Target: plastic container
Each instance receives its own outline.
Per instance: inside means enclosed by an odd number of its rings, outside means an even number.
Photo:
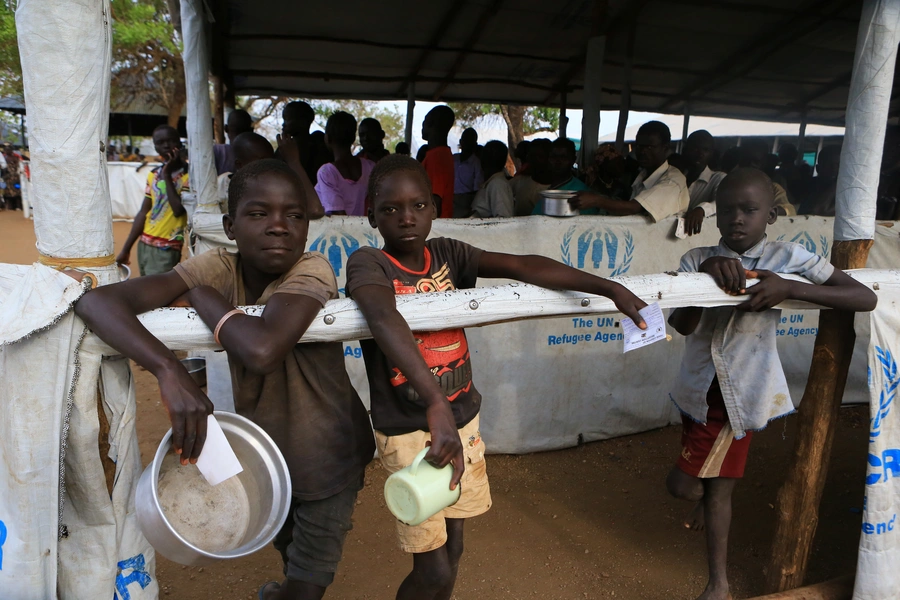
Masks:
[[[461,484],[454,490],[449,489],[453,468],[449,464],[442,468],[436,468],[423,459],[430,448],[426,447],[416,456],[411,465],[391,475],[385,483],[384,494],[387,505],[392,514],[400,521],[412,526],[418,525],[442,510],[456,503],[459,499],[461,492]]]

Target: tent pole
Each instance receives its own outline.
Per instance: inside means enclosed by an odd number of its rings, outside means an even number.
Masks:
[[[679,153],[683,151],[684,145],[688,136],[690,119],[690,108],[689,103],[685,103],[684,108],[683,125],[681,138],[678,145],[678,151]]]
[[[632,77],[634,54],[637,26],[637,17],[632,22],[629,31],[629,35],[626,47],[626,52],[623,75],[623,87],[620,102],[615,145],[617,151],[623,152],[625,143],[624,137],[631,105],[631,93]]]
[[[187,119],[190,178],[190,187],[196,195],[196,209],[207,212],[219,212],[216,187],[217,181],[211,141],[213,140],[212,121],[209,92],[209,55],[205,29],[206,17],[203,0],[181,0],[181,16],[184,48],[183,55],[187,101]],[[188,208],[189,215],[192,209]]]
[[[804,154],[803,148],[805,143],[807,123],[807,113],[805,108],[801,116],[801,120],[799,129],[798,146],[798,162]]]
[[[563,139],[567,138],[567,128],[568,124],[567,109],[567,91],[563,90],[560,95],[561,99],[559,121],[559,130],[558,137]]]
[[[780,137],[781,136],[775,136],[773,143],[772,150],[772,154],[777,154],[779,145]]]
[[[793,459],[789,463],[788,476],[778,495],[776,511],[776,531],[767,571],[766,591],[773,592],[794,588],[803,583],[818,520],[818,511],[830,460],[831,448],[855,339],[854,314],[836,310],[821,311],[807,387],[800,404]],[[839,170],[831,263],[838,269],[864,268],[875,232],[876,192],[880,176],[881,159],[900,33],[900,5],[882,0],[864,0],[860,21],[846,116],[846,131]],[[890,569],[886,564],[860,563],[855,589],[861,597],[882,597],[874,589],[877,571]],[[859,548],[871,549],[871,541],[863,534]]]
[[[587,57],[585,69],[585,76],[583,101],[582,134],[581,154],[579,164],[586,164],[586,157],[591,157],[598,144],[600,120],[602,85],[602,70],[606,40],[606,36],[594,36],[589,39],[587,47]]]
[[[824,144],[824,136],[820,136],[816,152],[816,162],[817,162],[819,154],[820,154],[823,148]]]
[[[214,136],[216,144],[224,144],[226,141],[225,136],[224,103],[224,96],[223,81],[221,76],[212,76],[214,95]]]
[[[405,133],[405,142],[412,150],[413,125],[415,105],[415,81],[410,81],[407,88],[408,95],[407,102],[407,107]]]

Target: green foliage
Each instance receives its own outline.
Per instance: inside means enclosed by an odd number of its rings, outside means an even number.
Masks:
[[[460,103],[450,103],[449,105],[456,114],[458,127],[475,127],[477,124],[492,120],[505,120],[503,113],[505,106],[508,110],[508,105],[492,104]],[[522,122],[522,131],[517,133],[522,137],[541,132],[551,132],[559,130],[559,109],[539,106],[525,107]]]
[[[14,0],[0,0],[0,96],[23,95],[21,68],[15,22],[15,11],[16,5]]]
[[[181,46],[169,14],[167,0],[110,0],[113,35],[113,50],[111,104],[115,108],[121,108],[138,103],[155,105],[167,109],[170,124],[177,121],[185,102],[184,69],[181,54]]]

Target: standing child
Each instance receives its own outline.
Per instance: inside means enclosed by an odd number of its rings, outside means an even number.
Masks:
[[[752,432],[764,428],[769,421],[794,411],[776,347],[776,329],[781,311],[768,309],[788,299],[802,300],[827,307],[849,311],[871,311],[877,302],[874,293],[800,244],[767,240],[766,227],[777,219],[772,181],[758,169],[740,168],[723,179],[717,191],[717,224],[722,237],[718,246],[692,249],[681,258],[680,272],[708,272],[720,288],[733,295],[747,294],[750,299],[734,307],[675,309],[668,322],[687,339],[681,371],[671,398],[683,413],[682,453],[666,482],[671,495],[698,503],[685,527],[706,530],[709,571],[709,580],[700,600],[722,600],[731,598],[726,573],[727,541],[731,518],[731,495],[738,478],[742,478]],[[783,279],[775,273],[801,274],[816,286]],[[747,278],[759,278],[759,284],[744,289]]]
[[[237,243],[237,254],[220,249],[191,258],[170,272],[102,287],[83,295],[75,310],[99,337],[158,377],[162,399],[172,421],[173,445],[183,464],[196,461],[205,440],[207,417],[213,406],[172,352],[143,327],[136,315],[167,305],[184,295],[229,355],[236,411],[259,425],[273,439],[285,458],[294,491],[288,518],[274,542],[282,556],[286,581],[266,584],[260,591],[261,600],[319,600],[334,578],[366,466],[375,452],[368,416],[345,371],[342,343],[297,343],[327,301],[337,297],[336,279],[329,263],[320,253],[305,252],[308,224],[302,184],[291,168],[279,160],[263,159],[244,167],[234,175],[229,190],[229,208],[223,220],[226,235]],[[249,316],[234,307],[255,304],[266,305],[260,317]]]
[[[365,212],[366,191],[370,174],[375,165],[373,161],[352,154],[352,146],[356,138],[356,119],[351,115],[341,110],[328,117],[325,130],[325,142],[333,154],[334,160],[323,165],[318,171],[315,189],[327,215],[340,215],[363,216]]]
[[[163,165],[152,170],[148,177],[144,200],[141,209],[135,217],[131,231],[116,260],[120,264],[129,264],[131,250],[135,242],[138,242],[138,262],[141,276],[167,273],[180,261],[187,218],[186,212],[182,202],[182,193],[189,191],[189,178],[187,165],[182,156],[182,145],[177,129],[167,125],[161,125],[153,131],[153,140],[156,151],[164,161]]]
[[[370,180],[369,195],[373,204],[368,214],[371,227],[377,227],[385,242],[384,249],[361,248],[348,260],[347,289],[363,313],[375,340],[361,341],[371,393],[371,411],[381,462],[390,473],[410,465],[416,454],[430,442],[431,448],[425,459],[438,467],[453,462],[452,490],[462,482],[460,501],[415,527],[396,522],[401,549],[414,555],[413,569],[396,593],[399,600],[446,600],[451,597],[463,548],[463,520],[485,513],[492,506],[484,459],[485,449],[479,430],[479,416],[482,400],[472,381],[472,367],[464,329],[413,333],[396,308],[395,295],[435,292],[474,287],[477,277],[509,278],[550,288],[578,290],[610,297],[621,311],[645,327],[637,311],[646,304],[619,284],[575,270],[547,258],[487,252],[450,238],[427,239],[437,211],[431,196],[431,184],[422,165],[408,157],[393,155],[378,162]]]
[[[443,218],[451,218],[453,214],[453,203],[455,184],[455,171],[453,154],[447,142],[448,135],[455,121],[455,114],[449,106],[439,105],[427,113],[422,126],[422,136],[427,142],[427,149],[422,162],[432,186],[432,193],[440,197],[440,204],[437,216]]]

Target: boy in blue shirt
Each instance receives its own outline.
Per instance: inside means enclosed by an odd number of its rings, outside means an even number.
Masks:
[[[698,600],[725,600],[731,598],[726,574],[727,542],[731,518],[731,496],[737,480],[743,476],[752,431],[764,428],[770,420],[790,414],[794,409],[775,344],[776,328],[781,312],[771,308],[788,299],[801,300],[831,308],[849,311],[871,311],[878,300],[873,292],[800,244],[767,240],[766,227],[777,219],[773,184],[766,174],[756,169],[738,168],[722,180],[716,196],[717,222],[722,238],[717,246],[692,249],[682,257],[680,272],[707,272],[723,290],[734,295],[748,294],[748,300],[734,307],[682,308],[674,310],[668,322],[687,339],[680,375],[671,396],[683,415],[682,452],[667,479],[667,487],[673,496],[698,503],[685,527],[706,530],[710,581]],[[776,272],[806,276],[814,285],[783,279]],[[759,278],[759,283],[747,289],[746,278]]]

